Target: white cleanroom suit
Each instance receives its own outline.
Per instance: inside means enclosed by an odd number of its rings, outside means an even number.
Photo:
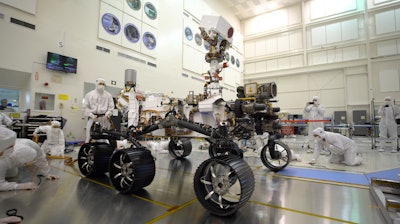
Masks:
[[[314,151],[313,158],[310,164],[315,164],[319,155],[324,149],[324,147],[332,153],[329,159],[329,163],[343,163],[350,166],[360,165],[362,161],[362,157],[358,155],[358,148],[355,142],[351,139],[338,133],[326,132],[322,128],[318,128],[313,131],[313,135],[314,135],[316,139],[316,143]]]
[[[33,163],[34,166],[38,168],[37,175],[42,175],[46,177],[46,179],[57,179],[60,177],[49,174],[49,167],[45,155],[43,151],[36,143],[31,140],[27,139],[16,139],[16,133],[4,127],[0,127],[0,191],[17,190],[28,190],[35,189],[36,185],[32,182],[24,183],[8,182],[5,177],[12,177],[16,176],[18,171],[18,167],[22,167],[28,163]]]
[[[0,112],[0,126],[11,126],[12,124],[12,119],[8,116],[5,114]]]
[[[65,145],[65,140],[63,131],[60,127],[60,122],[56,121],[52,121],[50,125],[46,125],[37,127],[34,132],[33,134],[35,137],[39,133],[45,133],[47,138],[46,139],[43,143],[41,147],[46,154],[48,153],[52,156],[62,156],[64,155]]]
[[[391,143],[391,149],[393,153],[397,152],[397,144],[398,134],[397,129],[396,116],[400,116],[400,108],[397,106],[393,104],[392,99],[389,95],[388,97],[385,97],[385,101],[383,105],[380,106],[378,110],[378,114],[381,118],[380,117],[379,128],[379,140],[380,144],[379,151],[382,152],[384,151],[386,141],[390,141]]]
[[[320,103],[320,99],[318,96],[314,96],[312,100],[312,104],[309,102],[307,102],[306,106],[304,109],[305,118],[309,120],[308,125],[308,133],[309,143],[308,141],[309,148],[313,148],[315,143],[315,139],[313,135],[313,130],[314,130],[319,127],[323,129],[324,127],[324,122],[319,121],[315,122],[313,121],[318,120],[323,120],[325,112],[325,108]]]
[[[94,121],[100,117],[104,117],[109,118],[112,114],[114,107],[114,102],[111,94],[105,90],[105,80],[99,77],[96,81],[96,88],[86,94],[84,99],[83,106],[84,114],[89,117],[86,128],[86,136],[85,143],[89,143],[91,138],[90,134],[90,130],[92,126]]]

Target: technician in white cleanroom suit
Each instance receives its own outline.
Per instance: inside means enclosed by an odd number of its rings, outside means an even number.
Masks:
[[[316,143],[314,151],[313,158],[309,164],[315,164],[318,157],[320,153],[324,148],[330,151],[331,153],[329,160],[330,163],[343,163],[350,166],[360,165],[362,161],[362,157],[358,155],[358,148],[355,142],[351,139],[338,133],[326,132],[322,128],[318,128],[313,131],[313,135],[316,139]]]
[[[12,124],[13,123],[11,118],[5,114],[0,112],[0,126],[11,126]]]
[[[64,155],[65,145],[65,140],[63,131],[60,127],[60,122],[56,121],[52,121],[50,125],[46,125],[37,127],[34,132],[33,135],[36,137],[40,132],[45,133],[47,138],[46,139],[43,143],[41,147],[46,154],[48,153],[52,156],[62,156]]]
[[[85,115],[89,117],[86,128],[86,136],[85,143],[89,143],[90,139],[91,139],[90,132],[93,122],[98,120],[98,118],[105,118],[103,117],[109,118],[112,114],[114,108],[114,104],[113,99],[111,94],[105,90],[106,85],[104,79],[98,78],[96,81],[96,88],[86,94],[84,100],[83,104],[83,108]]]
[[[28,163],[31,163],[38,168],[37,175],[42,175],[46,177],[46,179],[57,179],[60,177],[53,175],[49,174],[49,167],[44,153],[42,149],[34,142],[28,139],[16,139],[16,133],[5,127],[0,127],[0,191],[19,190],[31,190],[36,189],[37,186],[32,182],[23,183],[9,182],[6,179],[6,177],[13,177],[17,175],[18,171],[18,167],[22,167]]]
[[[398,134],[397,129],[396,116],[400,116],[400,108],[393,104],[392,98],[389,96],[385,98],[384,104],[379,107],[378,111],[378,115],[381,116],[379,124],[379,137],[380,137],[379,141],[380,143],[379,152],[383,152],[385,147],[385,143],[389,140],[391,143],[391,150],[392,154],[397,152],[397,144]]]
[[[306,103],[306,107],[304,109],[305,117],[309,120],[311,120],[308,124],[308,139],[309,137],[308,145],[308,149],[310,149],[306,152],[312,152],[311,148],[314,148],[315,140],[314,136],[313,135],[313,130],[314,130],[319,127],[323,129],[324,127],[324,122],[313,122],[312,120],[323,120],[325,112],[325,108],[320,103],[320,99],[318,96],[314,96],[312,100],[312,102],[308,102]]]

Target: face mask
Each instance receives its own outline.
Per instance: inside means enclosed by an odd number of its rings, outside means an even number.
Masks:
[[[98,85],[97,87],[97,91],[102,92],[100,93],[104,92],[105,86],[103,85]]]

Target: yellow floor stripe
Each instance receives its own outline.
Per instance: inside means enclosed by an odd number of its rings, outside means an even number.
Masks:
[[[103,183],[90,178],[85,177],[79,174],[68,171],[67,170],[52,166],[50,166],[56,169],[61,170],[67,173],[74,175],[74,176],[78,176],[86,180],[97,184],[111,189],[116,190],[113,186],[106,184]],[[131,194],[129,195],[139,199],[146,201],[159,206],[169,209],[173,208],[174,206],[164,203],[148,199],[137,195]]]
[[[278,209],[284,210],[301,214],[311,216],[320,218],[325,219],[327,219],[343,223],[353,224],[357,224],[355,222],[347,221],[331,217],[319,215],[317,214],[306,212],[294,209],[287,208],[273,205],[260,202],[254,201],[249,201],[249,202],[260,205],[265,206],[266,206]]]
[[[176,212],[192,204],[197,201],[197,198],[195,198],[179,206],[176,206],[171,209],[170,209],[165,213],[153,219],[152,219],[145,223],[147,224],[151,224],[156,222]]]

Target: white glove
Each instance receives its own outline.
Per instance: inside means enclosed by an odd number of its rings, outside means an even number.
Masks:
[[[113,112],[109,111],[105,113],[105,115],[107,118],[111,118],[109,117],[113,114],[111,113]]]
[[[32,182],[26,182],[28,183],[23,183],[17,184],[17,185],[16,189],[19,190],[33,190],[37,188],[37,186]]]
[[[8,216],[10,217],[1,218],[0,220],[0,224],[18,223],[21,223],[22,221],[23,220],[19,217],[15,216]]]
[[[49,180],[55,180],[60,178],[60,177],[56,175],[48,174],[47,176],[46,174],[46,179]]]
[[[312,165],[316,163],[315,159],[313,159],[308,163]]]
[[[95,119],[97,116],[92,113],[89,113],[89,117],[93,119]]]

